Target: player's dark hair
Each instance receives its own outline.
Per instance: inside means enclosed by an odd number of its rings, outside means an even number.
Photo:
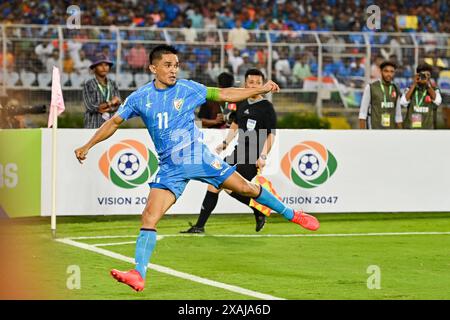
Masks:
[[[428,72],[432,73],[432,66],[431,66],[428,64],[424,63],[419,65],[418,66],[416,70],[417,73],[424,72],[424,71],[428,71]]]
[[[260,70],[256,69],[252,68],[254,69],[248,69],[245,74],[245,80],[247,80],[248,76],[252,75],[261,76],[263,81],[265,81],[265,77],[263,73]]]
[[[222,72],[218,77],[218,86],[221,88],[226,88],[233,87],[234,83],[234,76],[230,73],[226,72]]]
[[[157,60],[161,59],[162,55],[165,54],[178,54],[178,50],[173,47],[169,45],[160,45],[154,48],[153,48],[149,55],[149,63],[152,64],[153,64],[154,61]]]
[[[384,62],[380,64],[380,70],[383,70],[385,67],[390,66],[394,68],[395,69],[399,68],[398,67],[396,63],[392,61],[384,61]]]

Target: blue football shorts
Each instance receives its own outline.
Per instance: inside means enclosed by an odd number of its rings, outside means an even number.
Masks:
[[[159,170],[153,180],[149,185],[152,188],[166,189],[172,192],[175,196],[177,200],[184,191],[189,180],[195,180],[210,184],[216,188],[220,188],[224,181],[236,171],[236,167],[228,164],[219,157],[213,154],[205,144],[201,143],[195,143],[179,152],[173,152],[172,155],[159,162]]]

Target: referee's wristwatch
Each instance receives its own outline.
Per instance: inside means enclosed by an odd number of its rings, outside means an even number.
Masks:
[[[263,154],[262,155],[261,153],[260,158],[265,161],[267,160],[267,155]]]

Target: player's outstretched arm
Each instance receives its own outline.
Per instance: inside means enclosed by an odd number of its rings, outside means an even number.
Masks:
[[[109,138],[117,130],[120,125],[124,120],[116,114],[112,118],[107,121],[99,128],[88,142],[83,146],[75,150],[75,154],[77,158],[80,163],[86,159],[86,156],[89,150],[98,143]]]
[[[209,88],[207,97],[208,100],[221,101],[234,102],[238,102],[259,94],[265,94],[271,92],[279,92],[280,90],[279,86],[274,82],[270,80],[263,86],[259,88]],[[214,92],[210,91],[209,90],[214,90]]]

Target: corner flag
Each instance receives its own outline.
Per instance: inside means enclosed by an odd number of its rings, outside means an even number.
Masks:
[[[62,91],[61,86],[59,68],[53,67],[52,79],[51,100],[49,114],[48,124],[48,128],[52,127],[52,194],[52,203],[51,222],[51,226],[52,234],[55,239],[56,235],[56,184],[57,162],[57,118],[65,109]]]
[[[65,109],[61,86],[59,69],[57,67],[53,67],[52,79],[51,100],[49,113],[48,124],[48,128],[52,127],[54,123],[56,117],[62,113]],[[55,114],[56,111],[56,116]]]

